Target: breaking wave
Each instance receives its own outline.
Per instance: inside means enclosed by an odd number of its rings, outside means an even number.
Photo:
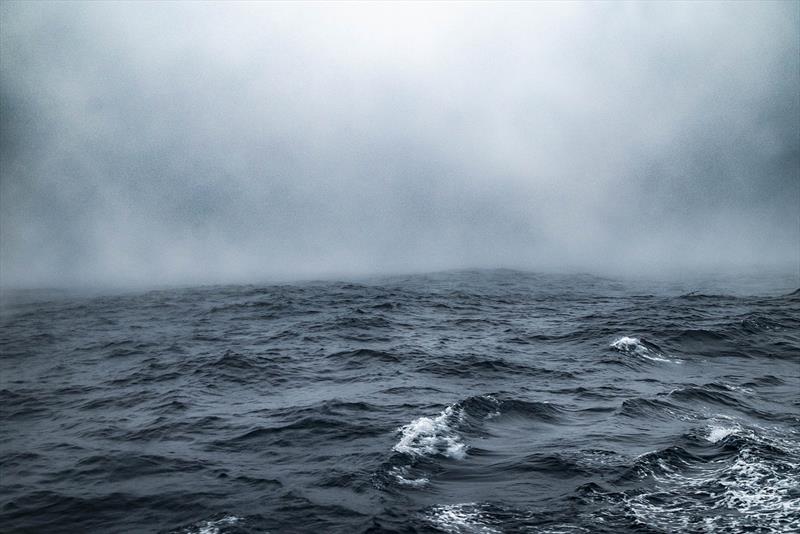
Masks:
[[[421,417],[398,429],[401,434],[400,440],[392,449],[398,452],[414,456],[431,455],[440,455],[456,459],[463,459],[466,455],[466,446],[455,429],[463,417],[462,409],[449,406],[436,417]]]
[[[680,363],[680,360],[668,358],[658,346],[642,338],[634,337],[624,336],[617,339],[609,345],[611,348],[622,353],[632,354],[651,361],[664,362]]]

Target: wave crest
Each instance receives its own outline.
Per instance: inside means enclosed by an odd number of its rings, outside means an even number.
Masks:
[[[610,344],[610,348],[622,353],[629,354],[633,354],[652,361],[665,362],[680,363],[680,360],[670,359],[665,354],[657,345],[642,338],[628,336],[624,336],[617,339]]]
[[[454,428],[458,421],[463,418],[463,410],[449,405],[436,417],[421,417],[400,428],[401,436],[399,442],[392,448],[397,452],[417,456],[441,455],[455,459],[463,459],[466,455],[467,448]]]

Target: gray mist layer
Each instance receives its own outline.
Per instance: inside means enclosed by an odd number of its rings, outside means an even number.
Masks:
[[[6,286],[200,283],[423,271],[464,267],[507,267],[631,274],[771,268],[798,271],[800,255],[800,3],[383,4],[3,3],[0,7],[2,170],[0,191],[0,281]]]

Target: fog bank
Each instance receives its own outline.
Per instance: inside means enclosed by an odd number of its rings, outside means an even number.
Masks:
[[[800,2],[674,3],[397,4],[3,3],[0,12],[0,282],[7,286],[188,284],[426,271],[467,267],[505,267],[629,275],[800,268]]]

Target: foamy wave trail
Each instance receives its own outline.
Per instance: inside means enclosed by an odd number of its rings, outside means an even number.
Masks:
[[[202,521],[174,533],[172,534],[222,534],[241,523],[243,519],[233,515],[226,515],[219,519]]]
[[[741,429],[737,426],[720,426],[714,425],[709,428],[706,438],[709,442],[713,443],[717,443],[731,435],[738,433]]]
[[[463,410],[449,405],[436,417],[421,417],[398,429],[401,434],[400,441],[393,447],[393,451],[414,456],[430,456],[439,455],[455,459],[463,459],[466,455],[467,448],[462,439],[455,429],[458,423],[463,417]]]
[[[708,447],[727,452],[710,460],[705,456],[692,454],[680,447],[673,447],[639,456],[633,467],[642,481],[649,479],[655,484],[623,493],[624,509],[644,525],[665,531],[695,531],[699,525],[704,532],[744,532],[748,531],[787,532],[800,532],[800,452],[796,439],[776,434],[765,428],[750,428],[730,418],[710,423],[699,435],[704,436]],[[663,499],[670,494],[669,502]],[[703,518],[700,526],[697,518]]]
[[[668,358],[658,346],[651,342],[639,337],[624,336],[617,339],[610,344],[610,348],[626,354],[633,354],[651,361],[677,363],[681,363],[681,360]]]
[[[458,503],[460,504],[439,505],[432,507],[426,514],[427,521],[436,528],[451,534],[500,534],[502,531],[489,524],[493,515],[479,504],[473,503]]]
[[[416,488],[424,487],[429,484],[429,479],[426,477],[415,478],[409,474],[410,466],[396,466],[391,468],[389,474],[394,477],[395,481],[401,485]]]

